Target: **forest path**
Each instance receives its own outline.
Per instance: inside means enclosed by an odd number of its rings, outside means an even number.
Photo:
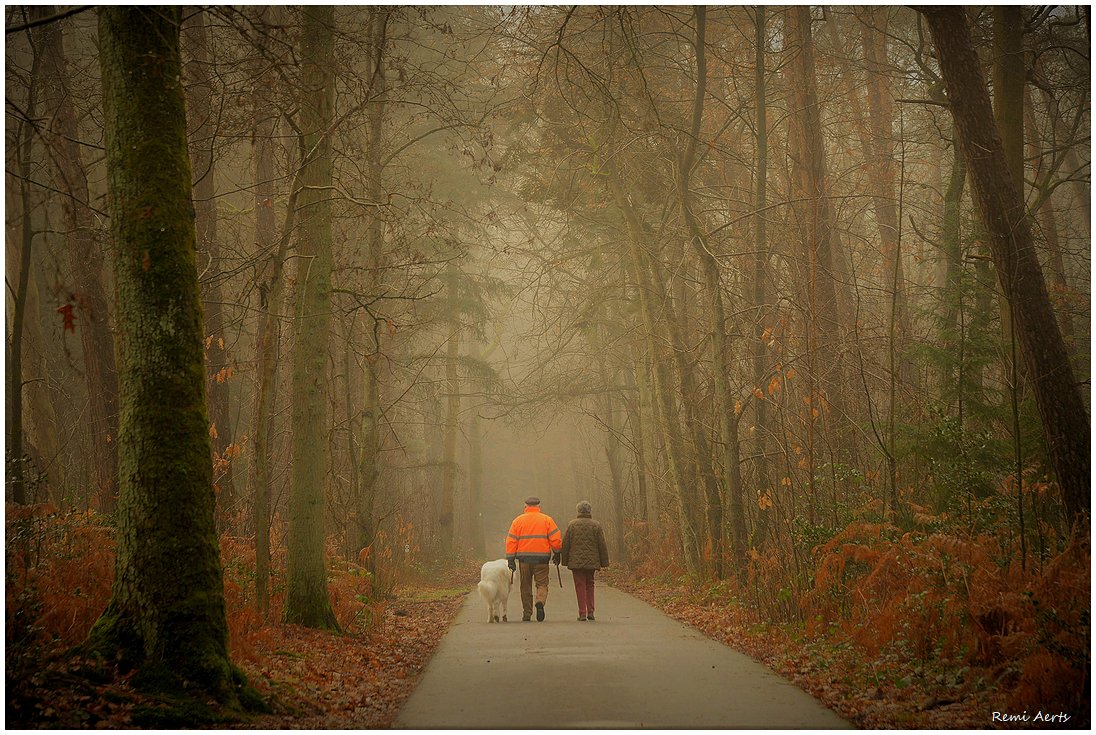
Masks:
[[[578,622],[574,590],[568,573],[561,590],[553,571],[545,622],[521,622],[521,602],[516,583],[509,600],[510,623],[487,624],[485,606],[477,593],[471,592],[394,725],[401,728],[827,728],[851,728],[850,724],[812,697],[754,660],[704,636],[623,591],[597,584],[597,622]]]

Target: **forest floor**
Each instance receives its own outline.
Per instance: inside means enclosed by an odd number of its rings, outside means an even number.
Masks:
[[[233,659],[271,708],[273,714],[255,716],[253,720],[211,725],[264,729],[334,729],[389,728],[472,586],[472,567],[451,572],[434,584],[409,584],[397,589],[392,599],[373,603],[339,634],[277,623],[257,626],[234,644]],[[128,680],[90,662],[71,658],[60,648],[48,652],[43,650],[19,672],[8,671],[6,725],[13,728],[112,729],[148,726],[147,709],[161,706],[136,692]]]
[[[820,639],[808,640],[778,625],[746,625],[732,605],[720,604],[697,594],[696,588],[686,589],[648,580],[637,581],[618,574],[607,574],[609,583],[639,598],[706,635],[754,658],[811,694],[860,729],[985,729],[992,726],[989,717],[993,709],[993,692],[972,673],[941,672],[911,665],[899,667],[896,662],[874,661],[849,645],[842,645]]]
[[[470,563],[423,582],[405,582],[389,598],[356,607],[353,615],[341,614],[344,630],[337,634],[277,623],[262,624],[230,615],[233,658],[273,711],[233,726],[269,729],[349,729],[390,727],[474,585],[477,569]],[[793,625],[751,623],[741,607],[705,589],[637,579],[615,571],[605,575],[606,582],[639,598],[706,635],[756,659],[818,699],[859,728],[983,729],[991,726],[990,712],[1001,708],[997,674],[993,670],[955,669],[918,663],[908,656],[900,660],[869,656],[852,644],[825,637],[809,638]],[[126,728],[147,725],[148,708],[157,706],[134,691],[130,681],[91,663],[67,657],[62,646],[51,649],[36,636],[20,643],[19,607],[9,599],[6,671],[6,726],[14,728]]]
[[[255,659],[241,664],[250,681],[274,709],[274,714],[261,716],[245,726],[263,729],[373,729],[390,727],[462,603],[469,588],[420,588],[403,589],[396,599],[376,608],[380,619],[366,630],[339,635],[279,624],[255,651]]]

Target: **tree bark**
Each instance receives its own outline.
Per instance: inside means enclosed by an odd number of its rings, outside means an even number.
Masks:
[[[34,49],[32,40],[32,59],[25,113],[28,119],[19,123],[18,142],[18,166],[20,174],[20,255],[16,286],[13,296],[11,332],[7,335],[5,452],[6,468],[6,484],[11,500],[20,505],[27,503],[25,472],[26,460],[23,445],[23,340],[33,243],[35,235],[31,194],[31,170],[33,150],[34,127],[32,123],[37,113],[37,102],[42,52]],[[41,8],[30,8],[32,17],[43,12]]]
[[[359,475],[355,502],[358,547],[363,549],[372,545],[377,528],[375,509],[382,443],[381,426],[382,413],[379,370],[381,332],[374,318],[371,349],[364,366],[364,400],[360,451],[358,459]],[[367,107],[366,200],[376,202],[382,199],[382,138],[387,87],[384,65],[387,36],[388,9],[371,8],[368,32],[370,37],[371,77],[369,88],[370,100]],[[368,294],[379,295],[382,289],[380,276],[384,257],[384,232],[382,219],[374,211],[366,228],[366,286]],[[375,572],[375,559],[372,553],[367,553],[367,566]]]
[[[954,393],[960,425],[964,417],[964,366],[966,346],[966,331],[963,287],[963,259],[961,233],[961,204],[967,176],[966,163],[959,148],[958,131],[953,132],[952,165],[943,205],[941,243],[946,265],[944,291],[944,315],[942,323],[942,344],[950,346],[950,352],[956,359],[956,366],[953,371],[950,366],[944,371],[942,391],[944,400],[949,403]]]
[[[274,136],[276,121],[268,106],[269,77],[260,77],[253,92],[255,103],[253,128],[254,132],[253,158],[256,232],[259,253],[268,254],[259,282],[260,310],[256,341],[256,363],[257,385],[253,407],[253,447],[251,473],[256,556],[256,595],[258,610],[265,616],[269,614],[270,538],[272,479],[270,443],[271,420],[274,414],[277,385],[284,287],[283,268],[289,245],[299,188],[299,178],[295,180],[291,189],[282,236],[277,239],[274,205],[276,169]],[[259,10],[258,23],[267,26],[269,11],[265,7]]]
[[[334,90],[334,6],[304,6],[301,41],[302,89],[300,125],[305,146],[301,170],[300,223],[297,252],[301,256],[292,384],[293,461],[290,486],[287,591],[284,621],[315,628],[337,629],[337,622],[329,604],[324,558],[326,486],[329,462],[326,387],[326,359],[331,316],[332,229],[330,191],[332,180],[331,142],[328,130],[333,122]]]
[[[440,551],[444,557],[454,552],[455,512],[454,502],[456,490],[457,468],[456,452],[460,405],[460,387],[458,367],[461,324],[460,319],[459,272],[455,263],[450,262],[446,274],[446,286],[448,293],[448,335],[445,372],[447,398],[443,452],[443,477],[439,526]]]
[[[1024,177],[1023,145],[1025,69],[1023,43],[1023,8],[1019,6],[997,5],[993,9],[993,49],[994,53],[993,74],[993,118],[1000,134],[1006,161],[1016,189],[1023,196]]]
[[[1037,196],[1038,207],[1034,213],[1040,224],[1055,288],[1063,296],[1071,291],[1060,243],[1055,205],[1050,193],[1040,191]],[[1026,135],[1025,142],[1030,157],[1033,162],[1033,176],[1037,186],[1041,185],[1046,167],[1044,163],[1044,143],[1040,138],[1035,122],[1034,107],[1030,87],[1026,87],[1024,92],[1025,100],[1024,111]],[[1064,338],[1069,342],[1073,339],[1074,331],[1072,315],[1067,307],[1058,311]]]
[[[608,339],[601,329],[593,328],[590,335],[598,352],[597,363],[603,402],[604,422],[606,430],[605,442],[605,453],[610,475],[610,486],[613,526],[615,531],[612,535],[613,554],[615,559],[626,565],[624,537],[625,533],[624,504],[624,475],[622,466],[620,430],[614,381],[607,369],[605,355]]]
[[[69,82],[63,40],[63,23],[50,23],[41,27],[42,39],[42,74],[56,94],[53,133],[50,143],[54,150],[56,188],[68,193],[59,199],[65,228],[68,233],[67,248],[72,269],[75,300],[76,330],[80,339],[85,377],[88,389],[89,411],[87,426],[92,450],[92,473],[101,508],[107,513],[113,510],[117,495],[118,386],[112,335],[110,329],[110,306],[103,278],[105,266],[93,213],[87,205],[90,195],[75,113],[69,93]],[[41,10],[48,16],[54,9],[47,7]]]
[[[809,6],[795,6],[785,11],[785,28],[788,46],[794,50],[795,57],[791,65],[795,104],[793,136],[789,143],[792,151],[795,188],[798,197],[806,200],[806,205],[800,208],[804,233],[803,248],[807,326],[809,349],[816,354],[812,360],[818,389],[812,389],[811,412],[828,410],[830,420],[838,429],[838,446],[845,448],[849,426],[845,414],[845,372],[842,346],[845,331],[838,301],[835,273],[834,220],[827,196],[825,154],[822,136],[820,108],[816,88],[814,53],[811,32],[811,14]],[[820,388],[822,395],[812,395]]]
[[[746,531],[738,462],[738,424],[729,387],[724,306],[719,264],[692,209],[690,185],[692,172],[696,164],[696,147],[701,134],[707,74],[705,50],[705,11],[702,5],[694,9],[696,24],[696,34],[693,44],[697,68],[690,136],[678,167],[679,174],[677,183],[679,204],[691,244],[701,264],[705,282],[712,353],[712,373],[715,395],[715,409],[723,443],[724,474],[728,508],[731,519],[732,556],[741,572],[745,566]],[[708,533],[713,545],[713,560],[716,577],[723,578],[723,502],[713,477],[706,485]]]
[[[991,253],[1003,291],[1011,306],[1017,327],[1017,336],[1041,417],[1051,460],[1058,478],[1067,512],[1073,521],[1082,521],[1090,509],[1089,486],[1089,419],[1047,292],[1020,191],[1015,187],[1002,140],[993,121],[993,111],[963,9],[959,7],[923,9],[937,51],[951,109],[970,172],[975,197],[989,236]]]
[[[896,314],[897,336],[895,349],[900,356],[897,379],[912,383],[911,388],[916,394],[920,387],[916,384],[917,372],[905,353],[912,330],[907,305],[904,270],[900,252],[899,198],[896,189],[895,143],[893,130],[894,122],[894,103],[885,69],[887,65],[886,46],[887,12],[885,8],[873,7],[864,10],[861,26],[861,36],[868,81],[868,116],[870,131],[869,144],[866,150],[875,217],[884,255],[884,272],[893,278],[894,287],[892,297]]]
[[[483,470],[482,431],[478,409],[472,411],[467,427],[469,448],[468,467],[468,496],[470,521],[469,548],[476,559],[486,558],[486,545],[484,533],[483,514]],[[469,339],[469,354],[471,359],[478,362],[483,359],[479,342],[474,336]]]
[[[614,160],[610,158],[606,163],[610,188],[617,206],[623,214],[628,232],[629,262],[639,295],[648,350],[651,356],[654,378],[652,389],[662,438],[665,445],[671,486],[674,492],[678,514],[678,523],[684,560],[687,571],[695,577],[702,573],[701,530],[693,517],[693,509],[697,506],[694,489],[685,481],[684,450],[677,406],[674,399],[672,371],[668,360],[660,355],[658,306],[651,302],[656,301],[661,305],[667,303],[664,285],[652,277],[647,261],[650,255],[647,251],[644,229],[624,189]]]
[[[88,636],[88,649],[140,668],[147,686],[167,686],[233,707],[239,705],[245,678],[229,661],[222,575],[214,517],[215,508],[202,353],[203,326],[197,276],[190,165],[187,153],[184,94],[180,83],[179,8],[109,7],[99,10],[99,34],[117,300],[120,393],[119,494],[116,573],[109,605]]]
[[[629,396],[623,400],[627,411],[631,437],[631,444],[635,461],[637,497],[635,510],[637,518],[645,524],[649,519],[649,497],[648,464],[646,446],[646,435],[642,413],[644,408],[637,383],[636,372],[643,369],[641,362],[633,362],[622,370]]]
[[[193,187],[197,244],[201,268],[207,272],[202,291],[206,333],[205,344],[208,393],[213,453],[216,458],[224,458],[227,447],[234,442],[230,409],[230,384],[226,372],[231,363],[224,324],[219,245],[217,233],[217,196],[215,184],[216,159],[214,145],[217,133],[213,105],[213,78],[211,72],[210,29],[204,10],[198,9],[188,15],[182,31],[184,47],[191,57],[183,67],[187,90],[189,146],[194,178]],[[218,494],[219,525],[223,528],[230,526],[236,503],[232,462],[214,478]]]
[[[752,298],[755,309],[752,366],[755,386],[765,385],[771,370],[765,331],[772,328],[771,320],[766,318],[767,304],[767,285],[769,265],[769,249],[765,208],[767,203],[768,154],[767,93],[765,60],[766,38],[766,7],[758,4],[755,8],[755,74],[756,134],[755,213],[753,223],[756,255],[753,266]],[[756,455],[757,497],[767,494],[773,498],[767,454],[769,434],[767,400],[753,401],[755,413],[754,451]],[[762,512],[755,530],[759,542],[767,530],[767,514]]]

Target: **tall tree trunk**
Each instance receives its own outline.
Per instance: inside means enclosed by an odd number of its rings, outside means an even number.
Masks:
[[[180,84],[179,8],[111,6],[99,10],[99,36],[117,297],[119,377],[120,381],[119,494],[116,573],[109,605],[88,636],[88,649],[142,669],[146,681],[154,679],[174,690],[196,692],[230,706],[238,706],[244,677],[229,661],[222,572],[219,557],[202,353],[203,327],[198,282],[183,90]]]
[[[795,91],[793,137],[790,142],[793,158],[795,190],[798,197],[806,200],[806,205],[800,208],[804,232],[803,249],[808,340],[814,368],[808,382],[816,380],[811,397],[811,414],[828,410],[828,419],[837,429],[837,445],[846,451],[851,451],[849,422],[846,417],[845,370],[841,347],[845,330],[838,301],[835,273],[834,219],[827,195],[825,158],[820,111],[816,88],[814,53],[811,32],[811,12],[809,6],[795,6],[785,11],[785,29],[788,46],[796,51],[792,65],[792,81]]]
[[[991,253],[1002,288],[1012,308],[1017,330],[1017,336],[1040,412],[1050,454],[1067,512],[1073,521],[1082,522],[1089,510],[1090,428],[1087,412],[1048,296],[1020,190],[1015,187],[1002,140],[993,122],[992,108],[963,9],[959,7],[923,9],[937,52],[951,107],[971,176],[974,193],[988,234]]]
[[[1001,138],[1006,161],[1016,192],[1025,200],[1023,151],[1024,95],[1026,78],[1023,54],[1023,7],[998,5],[993,8],[993,38],[994,52],[993,75],[994,94],[993,105],[994,121]],[[1015,319],[1006,296],[1001,296],[1001,313],[1004,341],[1002,352],[1008,377],[1014,453],[1014,472],[1017,492],[1021,566],[1025,569],[1027,555],[1023,508],[1023,450],[1019,404],[1019,397],[1025,380],[1017,361],[1016,348]]]
[[[304,158],[301,171],[300,220],[297,251],[301,258],[292,379],[293,462],[290,481],[287,592],[284,621],[315,628],[338,628],[328,597],[324,558],[326,485],[329,463],[327,434],[326,359],[331,317],[332,229],[330,194],[332,179],[331,141],[328,132],[334,118],[334,6],[304,6],[301,39],[302,80],[301,129],[304,142]]]
[[[71,99],[61,23],[49,23],[41,27],[42,39],[42,75],[56,95],[53,131],[49,144],[56,150],[55,187],[68,195],[59,198],[68,239],[66,249],[72,267],[75,302],[76,330],[80,338],[84,370],[88,391],[88,414],[87,428],[90,436],[92,474],[101,509],[107,512],[113,510],[117,495],[118,388],[113,341],[110,330],[110,308],[103,280],[104,264],[93,213],[89,207],[90,196],[76,117]],[[54,14],[50,6],[41,9],[46,16]]]
[[[593,338],[600,343],[598,347],[598,371],[602,389],[604,420],[606,431],[605,454],[610,473],[610,487],[614,533],[613,538],[614,557],[622,563],[626,564],[624,536],[625,532],[624,505],[624,477],[621,454],[620,430],[615,395],[615,381],[610,375],[606,367],[605,351],[608,340],[606,335],[594,333]]]
[[[753,267],[753,304],[756,310],[754,321],[754,340],[752,360],[754,383],[758,386],[765,385],[771,370],[766,335],[772,324],[766,317],[767,305],[767,285],[769,265],[769,247],[767,238],[766,217],[768,165],[767,92],[765,60],[766,38],[766,7],[758,4],[755,8],[755,82],[756,128],[755,215],[753,219],[755,246],[755,257]],[[757,492],[759,497],[766,495],[773,498],[767,454],[769,436],[767,400],[753,401],[756,423],[755,428],[754,451],[756,455]],[[767,529],[767,514],[761,513],[756,530],[757,542],[763,538]]]
[[[256,341],[256,363],[257,383],[253,411],[253,449],[251,471],[256,558],[256,596],[258,609],[265,616],[269,614],[271,479],[270,431],[276,398],[284,286],[283,269],[295,217],[299,177],[294,183],[290,194],[283,234],[277,239],[274,205],[276,169],[274,136],[276,120],[269,108],[265,92],[271,79],[260,77],[253,93],[255,103],[253,128],[254,132],[253,158],[256,232],[259,253],[268,254],[259,282],[260,310]],[[265,27],[269,21],[269,9],[259,9],[258,23]]]
[[[1071,179],[1072,205],[1071,212],[1075,211],[1080,214],[1080,228],[1082,232],[1090,232],[1090,192],[1089,177],[1078,175],[1088,169],[1088,164],[1083,163],[1078,155],[1076,132],[1071,133],[1064,120],[1057,99],[1047,87],[1041,87],[1040,92],[1046,106],[1048,121],[1054,146],[1065,146],[1066,149],[1062,160]],[[1032,105],[1029,100],[1025,105],[1025,109],[1031,109]],[[1040,67],[1042,61],[1036,60],[1036,70]]]
[[[227,338],[224,328],[219,247],[217,236],[217,197],[215,183],[215,113],[213,107],[213,84],[211,71],[210,30],[205,11],[198,9],[189,14],[182,31],[183,44],[191,57],[184,67],[187,91],[189,146],[194,178],[193,189],[199,260],[208,275],[202,285],[203,311],[205,317],[207,382],[211,427],[212,446],[215,457],[223,458],[227,447],[234,442],[230,416],[230,383],[227,379],[227,370],[231,362],[226,348]],[[228,462],[227,469],[214,478],[218,492],[219,526],[229,527],[236,503],[232,463]]]
[[[993,74],[993,118],[1000,134],[1006,161],[1016,189],[1023,195],[1024,173],[1023,151],[1024,93],[1026,79],[1023,44],[1023,10],[1021,6],[996,5],[993,9],[993,45],[994,53]]]
[[[622,371],[629,397],[624,399],[631,436],[630,440],[635,460],[637,496],[636,506],[634,510],[636,517],[645,524],[649,519],[649,496],[648,465],[646,446],[646,434],[642,412],[644,407],[640,399],[636,376],[636,366],[630,364]]]
[[[894,280],[893,299],[897,330],[895,350],[900,356],[897,378],[910,383],[913,393],[919,393],[916,370],[906,355],[906,346],[911,334],[911,325],[906,301],[904,268],[900,253],[899,197],[896,188],[895,142],[894,137],[894,103],[887,75],[886,37],[887,27],[887,9],[873,6],[862,11],[861,37],[867,73],[867,97],[870,128],[869,146],[867,151],[869,179],[874,196],[872,200],[877,225],[884,255],[884,272]]]
[[[372,340],[364,369],[363,411],[360,454],[357,459],[359,467],[359,482],[355,499],[355,514],[357,521],[357,544],[360,549],[371,547],[377,530],[375,504],[378,486],[382,438],[381,427],[382,411],[379,374],[382,331],[375,322],[370,333]],[[387,84],[384,61],[387,44],[388,9],[370,8],[368,26],[371,76],[369,88],[370,100],[367,106],[366,199],[370,201],[382,201],[382,140]],[[366,289],[371,296],[380,296],[382,289],[380,276],[384,260],[384,223],[375,212],[370,218],[366,231]],[[374,554],[367,553],[367,565],[372,572],[376,570]]]
[[[439,520],[439,533],[440,551],[444,557],[454,552],[455,510],[454,503],[456,490],[457,468],[456,452],[460,405],[460,387],[458,369],[460,338],[460,325],[459,272],[455,263],[451,261],[446,271],[446,286],[448,293],[448,337],[445,370],[447,401],[445,420],[442,493]]]
[[[728,507],[731,519],[732,552],[739,571],[745,567],[746,531],[738,462],[738,422],[729,388],[724,306],[719,264],[692,209],[690,185],[692,172],[697,162],[696,149],[701,133],[707,74],[705,50],[705,8],[698,5],[694,11],[696,23],[696,34],[693,44],[697,68],[690,135],[678,167],[679,174],[677,183],[679,204],[690,240],[704,272],[712,353],[712,373],[715,392],[715,407],[724,449],[723,455]],[[708,533],[713,545],[713,560],[716,577],[723,578],[723,502],[713,477],[711,482],[706,483]]]
[[[21,237],[19,267],[11,312],[11,332],[7,335],[5,452],[6,468],[6,484],[12,501],[17,504],[26,504],[26,462],[23,444],[23,340],[33,243],[35,236],[31,188],[31,172],[33,149],[34,123],[37,113],[42,57],[39,34],[31,34],[32,57],[25,111],[26,119],[19,123],[17,139],[18,168],[20,176]],[[28,14],[32,20],[43,17],[44,9],[31,7]]]
[[[723,545],[723,504],[714,466],[711,446],[703,419],[695,363],[692,359],[686,337],[688,324],[688,307],[685,297],[687,293],[684,278],[671,279],[671,289],[664,295],[662,324],[670,344],[681,397],[681,417],[693,454],[693,461],[688,464],[695,473],[695,481],[689,484],[698,486],[703,494],[701,502],[693,503],[704,516],[703,528],[707,533],[698,538],[707,538],[711,545],[711,565],[705,572],[713,572],[717,578],[722,578]],[[652,257],[648,262],[655,287],[664,286],[666,279],[658,262]]]
[[[676,502],[683,556],[687,571],[695,577],[702,573],[701,539],[702,534],[693,514],[696,507],[695,490],[685,479],[684,452],[677,406],[674,399],[673,380],[670,364],[660,353],[662,349],[659,339],[660,306],[667,303],[664,284],[655,282],[647,262],[650,256],[646,245],[644,229],[625,191],[614,161],[611,157],[607,162],[609,184],[616,204],[624,216],[628,233],[629,262],[639,295],[648,350],[653,364],[654,382],[652,388],[662,439],[665,445],[671,486]]]
[[[1055,207],[1049,192],[1044,194],[1041,190],[1035,200],[1040,203],[1034,214],[1040,223],[1055,289],[1064,295],[1070,292],[1070,287],[1066,272],[1059,236]],[[1034,107],[1030,87],[1025,87],[1025,98],[1024,113],[1026,134],[1025,138],[1028,154],[1033,162],[1034,178],[1037,186],[1042,182],[1044,172],[1047,167],[1044,163],[1044,143],[1040,138],[1035,122]],[[1064,337],[1068,341],[1072,340],[1074,332],[1072,316],[1068,308],[1058,311]]]
[[[992,68],[994,121],[1001,138],[1008,168],[1015,188],[1024,199],[1023,124],[1025,73],[1023,57],[1023,9],[1019,6],[996,5],[993,9],[993,61]],[[1012,375],[1018,371],[1009,357],[1014,325],[1007,299],[1002,294],[1000,304],[1006,372]],[[1019,436],[1015,440],[1019,446]]]
[[[659,514],[661,489],[662,485],[658,469],[659,461],[658,428],[657,408],[652,400],[649,377],[651,370],[650,361],[637,346],[633,361],[635,368],[636,408],[636,424],[637,458],[638,468],[647,479],[643,484],[645,488],[645,503],[644,518],[653,530],[659,529],[661,520]],[[649,424],[646,417],[650,417]]]
[[[942,383],[944,398],[950,401],[952,391],[954,391],[960,425],[963,421],[964,407],[964,370],[966,339],[964,292],[962,287],[963,261],[961,230],[961,204],[967,176],[966,163],[959,148],[957,128],[953,134],[953,159],[943,205],[941,243],[946,265],[944,291],[944,316],[942,322],[943,344],[950,346],[950,354],[956,358],[956,369],[947,368]]]
[[[469,448],[468,489],[470,528],[469,547],[476,559],[486,558],[486,546],[484,534],[483,511],[483,472],[482,431],[478,409],[474,409],[471,414],[467,428]],[[472,360],[479,362],[483,358],[479,341],[473,336],[469,341],[469,354]]]
[[[32,271],[27,286],[24,342],[29,349],[24,355],[24,371],[29,371],[24,389],[24,450],[29,462],[26,469],[34,471],[26,500],[32,504],[50,501],[63,508],[74,505],[73,499],[86,507],[90,499],[86,495],[95,488],[91,482],[80,483],[66,465],[75,464],[62,456],[71,448],[61,445],[66,433],[64,420],[57,417],[68,417],[66,409],[72,410],[71,402],[51,385],[67,355],[64,332],[59,341],[48,327],[56,324],[56,307],[53,299],[44,298],[55,284],[54,273],[40,253],[32,253]],[[88,488],[83,497],[64,497],[75,486]],[[70,456],[83,457],[88,453],[88,444],[81,441],[81,450]],[[94,465],[84,468],[87,477],[94,479]]]

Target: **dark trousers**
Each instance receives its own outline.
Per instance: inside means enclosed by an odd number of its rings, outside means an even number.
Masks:
[[[595,570],[591,569],[571,569],[575,587],[579,613],[580,616],[585,616],[594,613],[595,606],[594,601],[594,580]]]
[[[531,615],[534,601],[532,588],[534,581],[536,586],[536,602],[544,604],[548,596],[549,578],[549,567],[548,563],[540,564],[533,564],[523,561],[519,561],[520,584],[519,585],[524,619],[529,619]]]

